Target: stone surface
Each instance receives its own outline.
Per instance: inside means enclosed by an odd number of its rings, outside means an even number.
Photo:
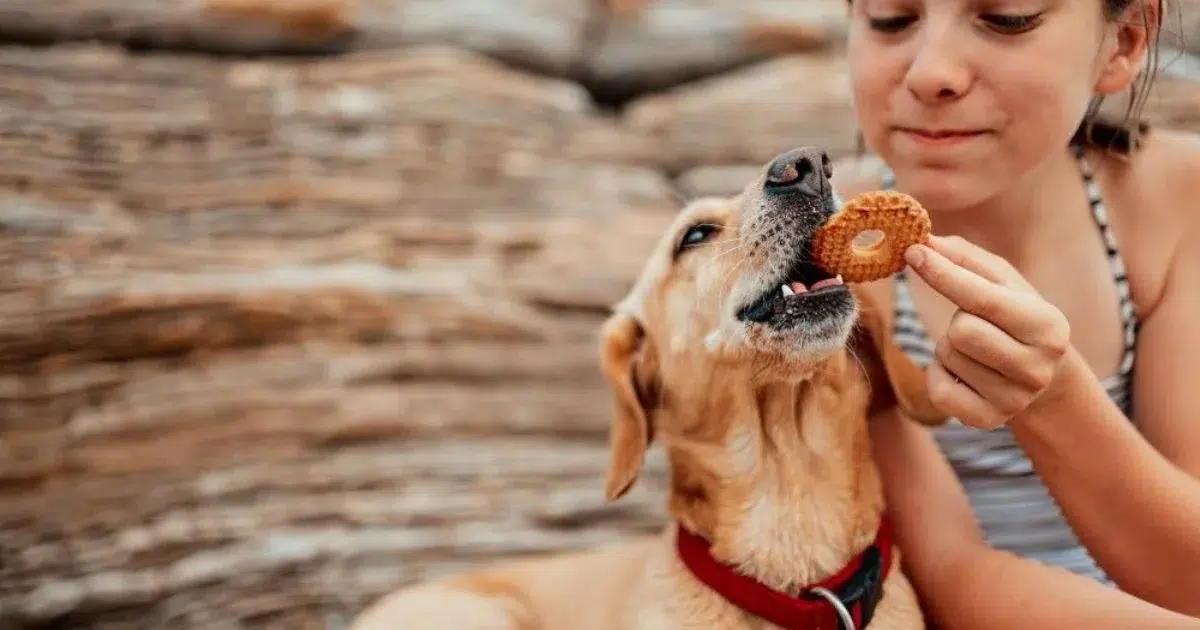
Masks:
[[[77,41],[91,40],[126,43],[134,46],[198,48],[230,52],[290,52],[327,50],[343,43],[354,34],[358,5],[357,0],[57,0],[51,3],[40,0],[4,0],[0,5],[0,35],[26,40]],[[401,0],[362,0],[369,3],[395,4]]]
[[[1175,72],[1164,72],[1155,76],[1150,90],[1142,102],[1138,112],[1139,118],[1159,127],[1164,127],[1195,132],[1200,132],[1200,77],[1194,78]],[[1105,101],[1102,111],[1107,118],[1116,121],[1126,121],[1130,102],[1129,94],[1122,94]]]
[[[570,76],[585,57],[589,30],[594,22],[603,18],[595,0],[506,0],[502,2],[479,0],[375,0],[376,8],[361,10],[357,20],[359,37],[352,45],[376,48],[404,45],[448,44],[486,54],[520,67],[558,76]]]
[[[1200,80],[1163,75],[1157,78],[1142,110],[1142,117],[1158,126],[1185,130],[1200,133]]]
[[[93,40],[155,48],[192,48],[235,53],[309,53],[446,44],[482,53],[522,68],[578,80],[615,99],[711,74],[777,54],[830,46],[841,40],[844,0],[818,0],[799,4],[786,0],[657,0],[622,12],[623,1],[610,0],[270,0],[5,0],[0,3],[0,35],[27,40]]]
[[[1163,40],[1178,46],[1194,54],[1200,55],[1200,0],[1167,0],[1165,4],[1167,8],[1164,14],[1164,31]],[[1170,42],[1176,38],[1178,42]]]
[[[664,147],[661,162],[670,172],[679,173],[699,165],[761,165],[780,152],[798,145],[820,145],[833,155],[843,155],[854,150],[854,123],[850,103],[849,82],[843,56],[833,53],[813,53],[805,55],[787,55],[709,79],[691,82],[665,92],[646,96],[632,102],[622,114],[623,123],[638,134]]]
[[[500,557],[579,546],[650,530],[661,523],[661,466],[650,466],[644,489],[615,505],[602,501],[611,397],[598,372],[596,331],[677,206],[675,191],[653,165],[654,147],[596,114],[577,86],[515,73],[475,55],[439,48],[315,61],[220,62],[197,57],[139,56],[82,47],[6,50],[0,61],[0,253],[0,604],[0,627],[160,628],[331,627],[392,586]]]
[[[779,55],[835,48],[844,39],[845,0],[814,0],[799,3],[791,0],[654,0],[619,13],[607,22],[602,35],[586,61],[585,81],[598,93],[609,99],[619,101],[649,90],[658,90]]]
[[[6,0],[0,3],[0,33],[13,37],[40,40],[94,40],[155,48],[198,48],[212,51],[242,53],[328,52],[336,50],[450,44],[543,71],[566,74],[583,56],[584,33],[595,10],[593,0],[508,0],[499,3],[486,0],[57,0]]]

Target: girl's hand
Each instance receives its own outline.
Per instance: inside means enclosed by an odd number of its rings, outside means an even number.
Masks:
[[[914,245],[906,251],[906,261],[927,284],[958,307],[944,335],[936,342],[935,360],[928,369],[927,384],[932,402],[943,412],[974,428],[993,429],[1003,425],[1037,401],[1058,377],[1070,348],[1070,325],[1061,311],[1047,301],[1005,260],[958,237],[933,237],[930,246]]]

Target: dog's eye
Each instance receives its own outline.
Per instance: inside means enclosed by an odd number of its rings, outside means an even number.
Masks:
[[[681,251],[689,247],[697,245],[705,241],[718,230],[718,226],[711,224],[699,224],[689,228],[683,235],[677,251]]]

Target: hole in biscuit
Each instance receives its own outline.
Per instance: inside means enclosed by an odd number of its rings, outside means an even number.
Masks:
[[[885,236],[882,231],[875,229],[868,229],[858,233],[852,241],[852,248],[856,251],[864,253],[869,253],[879,248],[883,243]]]

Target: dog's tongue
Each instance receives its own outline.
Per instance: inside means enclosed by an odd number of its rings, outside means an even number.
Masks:
[[[818,281],[812,285],[811,290],[817,290],[825,287],[843,284],[843,280],[840,274],[835,277]]]
[[[802,294],[807,292],[825,287],[843,284],[843,278],[839,275],[838,276],[818,281],[810,287],[799,281],[789,283],[781,286],[784,297]]]

